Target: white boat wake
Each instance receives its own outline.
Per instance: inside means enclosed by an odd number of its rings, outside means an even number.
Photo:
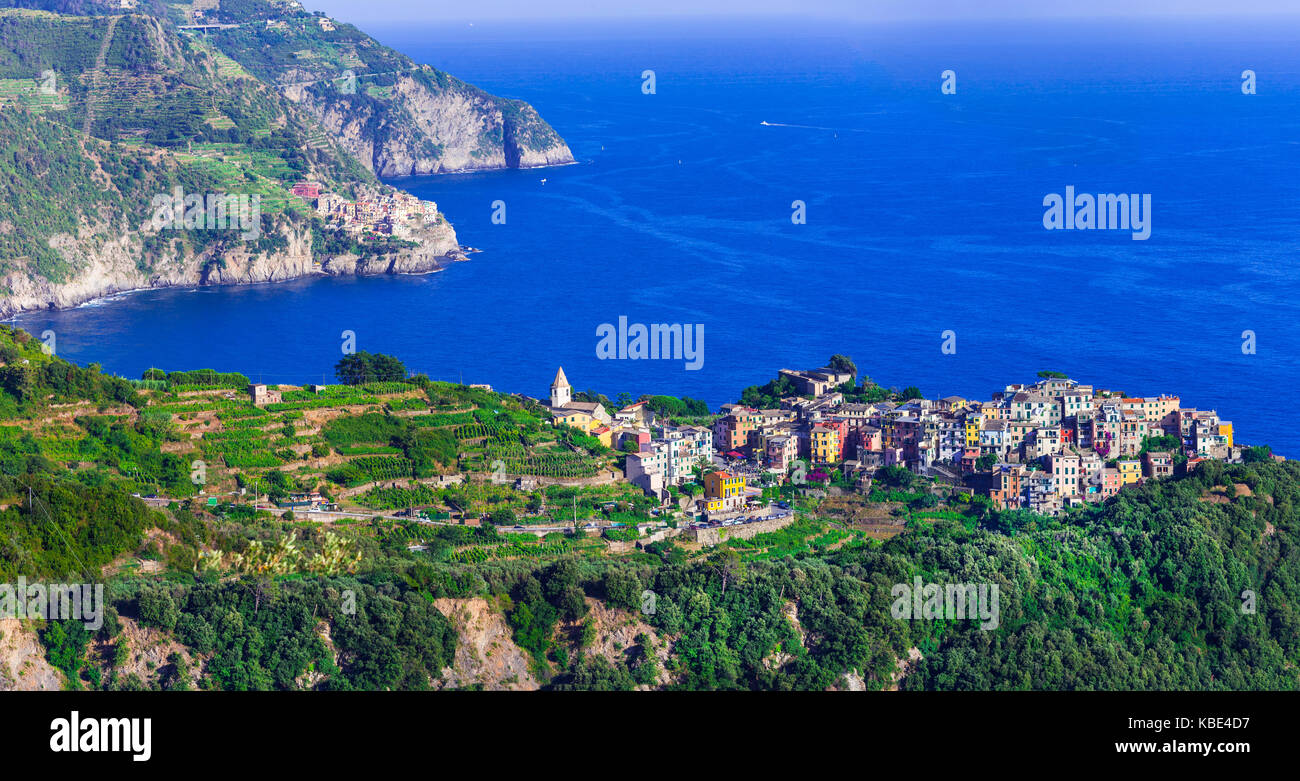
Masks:
[[[765,120],[760,122],[760,125],[770,127],[777,127],[803,129],[808,129],[837,132],[869,132],[865,129],[851,128],[839,128],[798,124],[769,122]]]

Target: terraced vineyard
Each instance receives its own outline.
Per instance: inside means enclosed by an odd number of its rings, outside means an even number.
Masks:
[[[395,510],[411,507],[428,506],[440,503],[440,495],[437,490],[423,484],[415,484],[407,487],[389,488],[378,488],[370,490],[358,498],[366,506],[381,510]]]
[[[298,178],[296,174],[280,156],[268,150],[254,150],[242,145],[225,143],[193,144],[190,152],[178,153],[177,158],[188,167],[211,176],[220,189],[226,192],[261,196],[261,208],[264,213],[277,214],[290,210],[302,212],[307,210],[307,201],[285,190],[284,182]],[[211,117],[211,111],[204,114]]]
[[[393,480],[413,477],[413,463],[407,458],[396,456],[368,456],[350,460],[350,464],[358,469],[372,481]]]
[[[252,75],[238,63],[223,53],[211,46],[201,38],[190,37],[192,44],[212,57],[216,61],[219,77],[226,80],[255,79]]]
[[[43,113],[50,110],[66,111],[68,107],[66,96],[56,92],[45,92],[41,90],[39,79],[0,79],[0,107],[9,104],[19,104],[34,113]]]
[[[492,423],[486,424],[477,422],[457,426],[453,435],[459,440],[466,441],[474,441],[486,439],[504,443],[511,442],[518,442],[519,436],[517,427],[503,423]]]
[[[233,408],[217,412],[217,418],[222,421],[226,428],[256,426],[264,425],[269,415],[265,410],[247,404]]]
[[[474,471],[494,472],[492,465],[498,461],[504,462],[506,474],[525,475],[563,479],[592,477],[599,473],[604,459],[582,455],[568,451],[530,450],[520,445],[495,444],[487,447],[481,455],[471,459],[467,467]]]
[[[415,391],[418,387],[410,383],[394,381],[387,381],[383,382],[369,382],[358,386],[363,392],[375,395],[388,395]],[[334,386],[332,387],[347,388],[353,386]]]
[[[458,549],[449,556],[454,563],[478,563],[494,559],[519,558],[539,558],[561,556],[571,551],[573,547],[566,539],[533,544],[514,542],[492,546],[474,546]]]
[[[205,114],[204,122],[215,129],[229,129],[235,127],[234,121],[219,111],[211,110]]]
[[[307,139],[309,147],[313,149],[324,149],[330,147],[330,141],[324,130],[315,124],[308,132]]]
[[[272,452],[270,440],[266,433],[256,429],[239,429],[230,431],[206,434],[203,438],[203,452],[208,459],[215,460],[218,456],[228,467],[236,469],[274,467],[279,466],[284,462]]]
[[[381,486],[343,500],[380,511],[422,506],[478,514],[508,508],[519,517],[537,516],[537,498],[507,486],[470,483],[439,488],[417,480],[460,472],[490,473],[495,462],[504,461],[507,473],[558,479],[594,477],[605,464],[605,458],[563,444],[546,421],[509,399],[493,394],[405,382],[378,382],[359,385],[325,385],[321,390],[282,388],[284,402],[255,407],[244,393],[230,387],[198,384],[208,376],[194,371],[191,376],[134,383],[150,397],[149,415],[168,415],[182,437],[194,437],[196,446],[176,447],[175,452],[206,460],[212,482],[257,478],[266,470],[277,470],[299,490],[329,486],[356,487],[371,483]],[[47,446],[52,457],[67,461],[79,460],[75,444],[59,446],[52,441]],[[471,394],[483,407],[466,409],[466,401],[446,397]],[[437,395],[445,412],[431,412],[429,397]],[[408,409],[422,414],[400,414]]]
[[[437,428],[454,426],[458,427],[477,422],[472,413],[439,413],[411,417],[409,422],[418,427]]]

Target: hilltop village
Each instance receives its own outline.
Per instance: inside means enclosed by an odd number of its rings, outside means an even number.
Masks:
[[[760,486],[785,483],[804,484],[811,489],[835,484],[868,492],[879,469],[900,468],[966,494],[987,496],[997,510],[1024,509],[1052,516],[1082,503],[1103,501],[1128,486],[1196,469],[1204,460],[1241,461],[1245,449],[1234,442],[1233,425],[1213,411],[1183,407],[1177,395],[1135,397],[1118,390],[1096,388],[1050,372],[1033,384],[1010,384],[983,401],[954,396],[937,399],[914,398],[859,402],[845,400],[853,391],[854,374],[842,369],[821,368],[810,370],[780,370],[779,378],[796,391],[771,409],[726,403],[711,425],[674,425],[658,420],[642,400],[609,415],[599,403],[572,401],[572,388],[561,368],[552,384],[549,407],[557,424],[572,426],[599,438],[604,445],[627,452],[625,478],[649,495],[667,500],[684,484],[702,483],[697,510],[706,517],[732,517],[759,505]]]
[[[379,235],[407,239],[413,238],[415,229],[425,224],[438,222],[441,218],[435,202],[422,200],[395,188],[371,188],[355,201],[325,190],[319,182],[298,182],[289,192],[304,199],[331,228],[356,237]]]
[[[1246,447],[1235,441],[1233,425],[1213,411],[1184,407],[1178,395],[1139,396],[1086,385],[1054,372],[1042,372],[1036,383],[1007,385],[986,399],[924,398],[918,389],[887,390],[857,375],[850,359],[835,355],[831,367],[803,370],[781,369],[767,385],[746,388],[739,401],[711,411],[703,402],[666,396],[621,397],[617,403],[593,391],[578,392],[560,367],[544,397],[496,392],[488,385],[435,382],[409,373],[397,358],[360,353],[339,362],[340,385],[266,385],[237,374],[151,371],[133,384],[149,396],[153,414],[168,414],[179,428],[168,447],[184,464],[198,458],[209,470],[202,486],[180,478],[136,482],[146,503],[164,507],[187,493],[202,495],[213,509],[238,504],[319,523],[350,523],[371,518],[399,525],[416,548],[431,532],[427,524],[492,526],[503,533],[559,540],[582,530],[629,549],[669,539],[708,546],[729,540],[747,540],[815,518],[831,518],[853,534],[887,539],[915,521],[1022,510],[1050,517],[1113,497],[1127,487],[1187,474],[1207,462],[1283,460],[1264,447]]]

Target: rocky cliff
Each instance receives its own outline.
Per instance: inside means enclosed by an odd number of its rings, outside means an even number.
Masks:
[[[288,9],[267,0],[246,0],[237,6],[222,6],[217,12],[218,21],[239,26],[211,32],[212,45],[264,82],[277,85],[288,98],[305,106],[333,138],[378,176],[401,176],[490,169],[535,167],[571,163],[574,156],[558,133],[527,102],[496,96],[387,47],[351,25],[303,10]]]
[[[53,282],[44,277],[15,270],[0,276],[0,320],[32,310],[67,308],[117,293],[150,288],[183,287],[281,282],[315,275],[330,276],[429,273],[462,258],[453,228],[446,221],[423,228],[411,237],[415,245],[362,255],[357,253],[326,254],[315,250],[312,232],[301,225],[281,227],[276,234],[284,238],[284,248],[264,252],[244,243],[166,255],[144,269],[137,261],[145,251],[142,239],[148,232],[121,234],[109,240],[86,240],[63,234],[50,241],[61,253],[78,259],[78,271],[65,281]]]
[[[573,163],[573,156],[567,145],[528,103],[497,98],[445,75],[441,80],[430,68],[394,77],[383,101],[351,100],[317,86],[295,85],[285,89],[286,96],[306,107],[344,148],[379,176],[390,177],[507,168],[526,168]]]

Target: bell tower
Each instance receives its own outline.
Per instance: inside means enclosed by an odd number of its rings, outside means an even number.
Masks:
[[[567,406],[572,400],[572,388],[567,379],[561,366],[558,371],[550,387],[550,397],[551,407],[556,407],[561,408]]]

